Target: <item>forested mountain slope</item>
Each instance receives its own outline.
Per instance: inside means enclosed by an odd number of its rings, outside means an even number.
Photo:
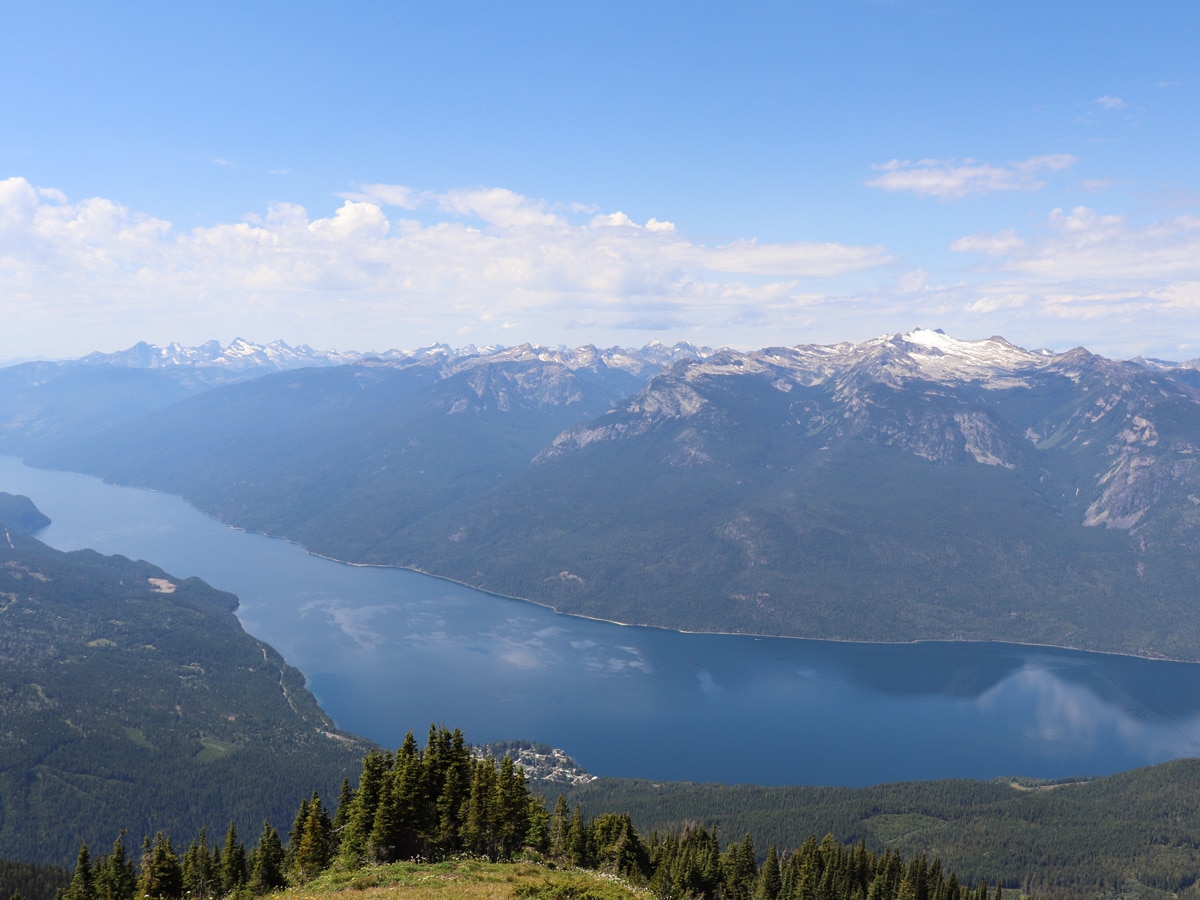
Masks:
[[[265,815],[280,823],[298,797],[318,788],[328,792],[355,769],[365,743],[338,731],[304,687],[304,678],[270,647],[244,633],[233,612],[237,599],[194,579],[180,580],[147,563],[85,551],[61,553],[0,523],[0,859],[70,864],[83,840],[104,847],[113,840],[110,821],[146,834],[161,828],[196,830],[204,822],[224,827],[232,817],[246,834],[256,833]]]
[[[688,350],[634,391],[655,369],[611,355],[526,348],[451,358],[444,354],[287,373],[213,390],[87,439],[35,455],[34,461],[175,492],[233,524],[294,538],[316,552],[352,561],[409,566],[574,613],[674,628],[852,639],[995,639],[1200,659],[1200,622],[1191,614],[1200,558],[1200,403],[1195,366],[1103,359],[1080,348],[1061,354],[1026,351],[998,338],[968,342],[921,330],[860,343],[713,353]]]
[[[702,823],[729,838],[750,834],[756,847],[793,846],[807,835],[831,833],[850,844],[863,840],[870,849],[896,849],[903,855],[929,853],[969,884],[1002,882],[1032,895],[1077,898],[1107,896],[1195,896],[1200,877],[1200,812],[1193,800],[1200,791],[1200,760],[1189,759],[1083,781],[1043,782],[1021,779],[909,782],[858,788],[826,787],[771,787],[605,779],[575,785],[547,784],[541,789],[549,797],[564,792],[571,805],[578,804],[586,816],[617,808],[628,812],[640,831],[670,831],[687,822]]]
[[[94,473],[119,482],[151,486],[179,494],[228,521],[265,533],[285,535],[327,555],[350,559],[385,556],[392,536],[452,503],[471,500],[525,469],[531,457],[565,427],[606,411],[628,386],[625,376],[608,379],[551,361],[514,354],[477,366],[444,368],[430,364],[396,366],[372,363],[284,373],[207,391],[130,425],[38,456],[34,460]]]

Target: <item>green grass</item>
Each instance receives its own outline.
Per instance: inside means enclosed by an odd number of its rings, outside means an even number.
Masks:
[[[278,900],[315,900],[339,896],[349,900],[433,900],[437,898],[452,898],[464,900],[492,900],[496,898],[524,898],[534,900],[644,900],[646,893],[604,874],[573,869],[556,868],[533,862],[493,863],[475,859],[461,859],[438,863],[402,863],[349,872],[337,871],[327,873],[305,886],[273,895]]]

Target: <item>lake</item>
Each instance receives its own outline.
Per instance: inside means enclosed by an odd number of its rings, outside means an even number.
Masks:
[[[411,728],[421,740],[432,722],[462,728],[471,742],[527,738],[563,748],[595,775],[736,783],[861,785],[895,780],[1022,775],[1050,778],[1110,773],[1200,752],[1200,666],[1018,645],[980,643],[862,644],[680,633],[585,620],[400,569],[352,566],[311,556],[292,543],[227,528],[173,496],[105,484],[89,476],[29,469],[16,458],[0,457],[0,490],[29,495],[54,523],[36,536],[60,550],[87,548],[149,560],[177,577],[197,576],[240,597],[239,616],[248,631],[271,644],[306,675],[309,687],[341,727],[394,747]]]

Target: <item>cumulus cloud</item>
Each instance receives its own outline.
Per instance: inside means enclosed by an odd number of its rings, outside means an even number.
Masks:
[[[1094,103],[1106,110],[1124,109],[1129,105],[1122,98],[1109,95],[1104,95],[1095,99]]]
[[[868,186],[890,191],[907,191],[945,201],[1005,191],[1033,191],[1044,187],[1043,173],[1065,170],[1078,162],[1076,157],[1066,153],[1035,156],[1023,161],[998,166],[972,159],[954,160],[925,159],[915,162],[895,159],[872,167],[881,175],[866,182]]]
[[[1185,358],[1199,354],[1200,346],[1179,342],[1179,336],[1194,333],[1194,318],[1200,307],[1200,217],[1183,215],[1148,223],[1135,223],[1120,215],[1103,214],[1083,205],[1070,210],[1052,209],[1040,227],[1023,236],[1011,231],[970,235],[952,243],[951,250],[987,258],[976,270],[978,279],[946,292],[945,299],[957,299],[963,313],[983,320],[990,317],[1010,323],[1022,317],[1043,336],[1061,331],[1050,323],[1064,322],[1067,346],[1083,344],[1098,352],[1129,356],[1138,352],[1171,356],[1168,341]],[[1033,346],[1051,342],[1038,339]]]
[[[801,304],[801,283],[874,268],[892,260],[885,248],[825,243],[736,241],[713,245],[687,239],[668,221],[652,218],[641,226],[621,212],[586,214],[500,188],[474,188],[435,193],[398,185],[370,184],[345,195],[330,215],[314,215],[297,204],[277,203],[242,220],[177,231],[169,223],[100,197],[72,202],[59,191],[36,188],[20,177],[0,181],[0,285],[9,298],[21,298],[21,316],[52,315],[52,310],[70,307],[81,321],[126,317],[142,326],[154,321],[225,322],[224,330],[255,317],[278,336],[287,321],[337,322],[342,333],[357,322],[360,335],[422,327],[440,338],[485,323],[534,324],[541,333],[564,329],[573,321],[637,328],[686,320],[700,310],[719,321]],[[391,218],[388,211],[399,209],[417,218]],[[407,345],[403,338],[378,341],[389,346]]]
[[[1042,232],[1035,240],[1026,241],[1010,231],[992,235],[982,234],[962,238],[950,246],[957,252],[981,252],[1003,259],[1003,269],[1051,281],[1082,281],[1112,284],[1160,284],[1178,277],[1200,277],[1200,216],[1179,216],[1141,226],[1132,225],[1124,216],[1100,214],[1088,207],[1080,206],[1068,211],[1056,208],[1049,214]]]

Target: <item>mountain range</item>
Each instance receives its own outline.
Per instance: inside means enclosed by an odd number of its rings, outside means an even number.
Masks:
[[[257,362],[232,381],[201,375],[219,349],[128,352],[125,357],[57,364],[52,377],[34,378],[39,363],[0,370],[6,416],[0,447],[32,461],[177,493],[232,524],[297,540],[313,551],[349,561],[407,566],[578,614],[661,627],[862,640],[998,639],[1192,659],[1200,658],[1200,626],[1192,616],[1200,541],[1200,374],[1195,363],[1106,359],[1079,347],[1063,353],[1022,349],[998,337],[970,342],[922,329],[857,343],[739,351],[653,344],[639,350],[434,347],[277,370],[280,363]],[[271,359],[272,351],[231,345],[238,360]]]

